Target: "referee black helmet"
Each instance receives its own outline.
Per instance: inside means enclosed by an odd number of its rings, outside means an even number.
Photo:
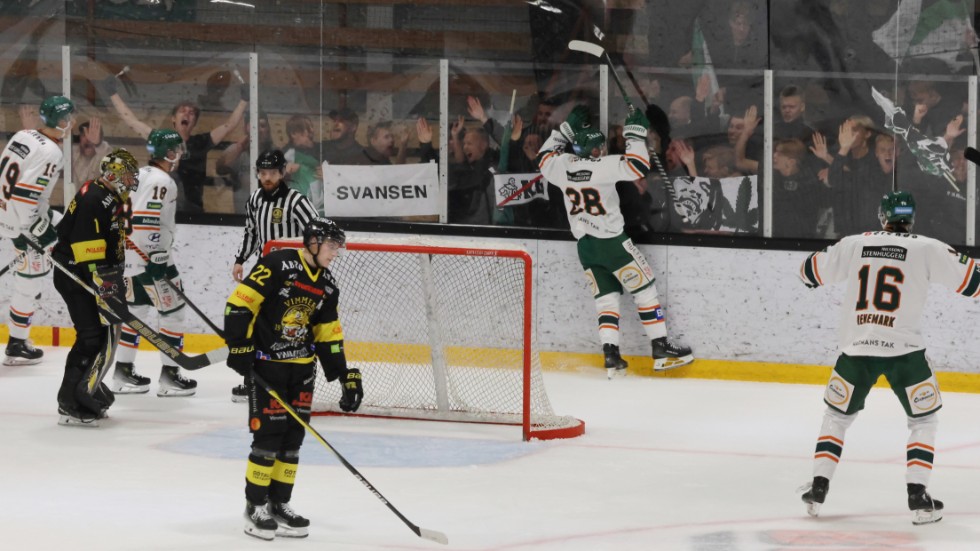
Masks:
[[[274,150],[266,150],[259,155],[256,161],[256,170],[267,169],[276,169],[281,172],[285,172],[286,162],[284,154],[281,150],[276,149]]]

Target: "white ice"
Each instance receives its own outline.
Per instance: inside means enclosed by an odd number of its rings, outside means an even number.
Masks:
[[[819,519],[807,516],[796,489],[811,477],[811,458],[823,411],[820,386],[631,377],[609,381],[597,370],[544,374],[555,411],[584,419],[587,435],[566,441],[521,443],[518,428],[366,419],[316,418],[313,425],[403,514],[418,526],[447,533],[452,550],[692,550],[891,549],[940,550],[980,548],[980,395],[945,393],[931,493],[946,503],[946,517],[937,524],[914,527],[907,509],[904,479],[906,428],[902,408],[888,389],[874,389],[865,410],[848,433],[842,461]],[[418,537],[311,437],[305,440],[293,505],[313,522],[307,540],[263,542],[242,534],[244,471],[249,444],[245,405],[231,403],[229,391],[238,378],[221,364],[191,374],[201,385],[193,398],[157,398],[155,392],[159,364],[155,354],[140,352],[138,367],[155,380],[150,395],[120,396],[100,429],[58,427],[55,397],[67,348],[49,349],[40,366],[0,367],[0,549],[60,550],[210,550],[271,548],[342,550],[447,549]]]

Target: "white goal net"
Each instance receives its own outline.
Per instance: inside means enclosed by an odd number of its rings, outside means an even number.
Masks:
[[[532,315],[532,259],[524,249],[500,244],[472,246],[434,238],[393,238],[349,241],[345,250],[330,266],[340,289],[340,317],[349,367],[358,367],[363,374],[364,400],[357,414],[416,419],[522,425],[525,440],[575,437],[585,432],[581,420],[554,414],[542,378],[540,360],[534,346]],[[318,369],[313,410],[320,413],[339,413],[340,384],[327,383]],[[268,242],[264,253],[283,247],[300,248],[299,239]]]

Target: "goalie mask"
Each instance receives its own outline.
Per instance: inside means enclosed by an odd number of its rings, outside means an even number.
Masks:
[[[75,111],[75,105],[71,100],[64,96],[57,95],[46,98],[41,104],[39,110],[40,117],[45,126],[49,128],[60,130],[63,138],[68,134],[74,121],[72,113]]]
[[[606,139],[603,133],[597,130],[590,128],[586,128],[574,134],[574,139],[572,143],[572,150],[576,156],[584,158],[597,158],[602,156],[606,143]]]
[[[911,228],[914,222],[915,210],[915,200],[909,192],[899,191],[897,192],[891,192],[883,196],[879,208],[879,219],[883,227],[889,224],[900,224]]]
[[[138,186],[138,162],[127,150],[119,148],[112,151],[103,158],[100,164],[100,169],[102,173],[101,180],[108,185],[120,196],[126,196],[130,192],[135,191]]]
[[[179,134],[174,130],[170,129],[154,129],[150,133],[147,139],[147,148],[151,159],[163,160],[171,163],[175,165],[179,160],[185,151],[183,140]]]

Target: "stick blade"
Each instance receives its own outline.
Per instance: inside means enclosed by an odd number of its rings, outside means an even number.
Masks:
[[[448,537],[443,533],[438,531],[426,529],[420,527],[418,535],[422,538],[439,543],[444,545],[448,545]]]
[[[604,52],[603,47],[597,44],[579,40],[573,40],[569,42],[568,48],[572,50],[579,51],[597,57],[602,57]]]
[[[976,164],[980,164],[980,151],[972,147],[967,147],[964,152],[964,157],[969,161]]]

